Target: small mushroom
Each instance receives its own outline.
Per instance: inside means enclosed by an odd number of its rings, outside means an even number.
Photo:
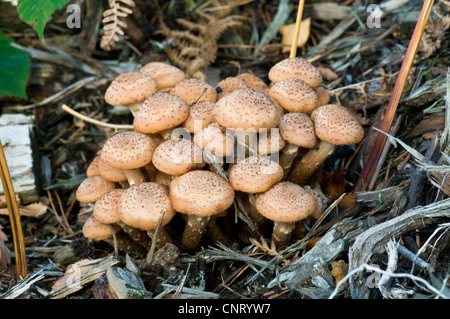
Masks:
[[[279,162],[285,173],[286,177],[294,160],[297,156],[300,147],[307,148],[312,148],[316,146],[318,142],[314,129],[314,123],[308,115],[304,113],[287,113],[281,117],[279,124],[279,129],[281,137],[288,143],[281,152]]]
[[[329,104],[330,99],[330,95],[328,91],[323,87],[322,88],[321,86],[314,89],[316,93],[319,98],[320,102],[320,105],[324,105]]]
[[[215,87],[218,92],[218,100],[219,100],[226,95],[238,89],[240,89],[249,88],[249,87],[244,80],[236,77],[228,77],[224,79],[223,79],[217,83]]]
[[[274,128],[270,130],[260,131],[258,135],[257,150],[258,154],[263,155],[268,155],[277,154],[285,147],[287,143],[282,137],[279,131],[279,128]]]
[[[209,171],[196,170],[188,172],[173,179],[170,183],[170,197],[174,208],[177,212],[189,215],[182,236],[182,245],[187,249],[195,249],[199,247],[201,240],[210,220],[213,216],[221,213],[225,211],[233,204],[234,200],[235,191],[226,180],[217,174]]]
[[[295,57],[293,58],[288,58],[284,59],[272,66],[269,72],[268,76],[270,80],[274,82],[278,82],[284,79],[289,78],[297,78],[302,80],[307,83],[310,87],[314,88],[318,87],[323,84],[323,79],[321,74],[311,63],[304,59],[299,57]]]
[[[112,238],[114,229],[111,229],[110,225],[103,223],[102,223],[96,219],[92,214],[91,216],[87,218],[83,225],[82,230],[83,235],[85,238],[92,239],[96,241],[100,241]]]
[[[87,168],[86,172],[86,176],[89,177],[95,175],[100,175],[100,172],[98,166],[100,160],[100,156],[98,155],[94,157],[94,158],[90,163]]]
[[[191,105],[189,115],[188,117],[182,125],[183,127],[191,133],[195,133],[199,131],[212,123],[216,122],[213,111],[215,102],[209,101],[201,101]]]
[[[184,100],[190,107],[194,102],[198,102],[206,100],[216,102],[218,98],[216,90],[210,85],[204,81],[193,78],[188,78],[177,83],[169,92],[173,95],[177,96]]]
[[[153,153],[156,148],[156,144],[150,136],[134,131],[126,131],[115,134],[109,137],[102,148],[101,156],[101,160],[112,167],[123,170],[127,177],[128,182],[132,186],[141,183],[145,180],[145,176],[140,169],[150,163],[152,159]]]
[[[82,181],[82,182],[78,187],[76,193],[76,198],[79,202],[84,203],[95,203],[101,196],[107,192],[116,188],[116,184],[103,178],[102,176],[98,175],[94,175],[89,177]]]
[[[328,104],[318,108],[311,113],[311,118],[314,123],[314,129],[319,141],[316,147],[309,150],[293,168],[290,173],[288,179],[293,182],[301,185],[305,184],[315,171],[334,151],[337,145],[349,145],[358,143],[364,138],[364,131],[361,125],[353,114],[344,107],[340,105],[332,104]]]
[[[150,76],[155,79],[158,85],[158,89],[161,90],[174,87],[178,83],[186,78],[186,74],[180,69],[176,67],[166,63],[160,62],[150,62],[141,67],[140,72]]]
[[[203,149],[207,148],[210,152],[217,156],[218,162],[221,162],[220,158],[232,156],[234,152],[234,140],[232,136],[225,134],[222,128],[218,122],[214,122],[201,130],[194,134],[193,142],[199,147]]]
[[[272,239],[277,247],[283,247],[288,245],[293,231],[297,222],[309,216],[314,212],[316,202],[314,197],[308,192],[300,186],[290,182],[284,181],[276,184],[266,192],[259,194],[255,201],[255,205],[260,214],[270,220],[274,221],[274,226],[272,234]]]
[[[155,79],[150,76],[140,72],[134,71],[128,71],[118,75],[111,83],[107,89],[104,98],[107,103],[114,106],[123,106],[121,105],[129,106],[134,116],[139,111],[140,103],[146,99],[150,95],[158,91],[158,85]]]
[[[269,87],[262,79],[255,75],[251,73],[242,73],[236,76],[236,78],[237,78],[245,81],[248,87],[264,92],[266,92],[266,91]]]

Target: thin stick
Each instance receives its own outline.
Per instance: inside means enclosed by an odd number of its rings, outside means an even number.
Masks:
[[[24,236],[21,224],[21,220],[13,186],[1,139],[0,140],[0,175],[3,187],[11,224],[16,257],[16,270],[18,279],[25,278],[28,274],[25,243],[24,240]]]
[[[130,130],[134,129],[134,125],[126,125],[105,123],[88,117],[72,109],[68,106],[64,104],[61,107],[62,109],[70,114],[83,120],[84,121],[97,125],[110,128],[117,129],[115,130],[122,129],[130,129]]]
[[[300,34],[301,23],[303,12],[304,4],[305,0],[299,0],[299,3],[297,13],[296,23],[294,35],[293,40],[291,45],[290,58],[292,58],[296,57],[299,34]]]

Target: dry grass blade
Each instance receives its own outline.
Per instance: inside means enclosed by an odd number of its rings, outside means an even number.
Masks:
[[[121,20],[132,14],[132,10],[127,7],[122,5],[121,3],[125,4],[130,7],[136,6],[133,0],[109,0],[109,5],[110,9],[104,11],[102,21],[103,25],[104,34],[101,40],[100,46],[105,50],[109,51],[115,44],[119,39],[118,35],[124,35],[123,29],[127,29],[127,24]]]
[[[292,44],[290,54],[290,58],[294,58],[296,55],[297,49],[298,39],[300,32],[301,23],[303,12],[304,5],[305,1],[303,0],[299,0],[299,4],[298,6],[296,22],[294,36],[292,42]]]
[[[28,274],[26,254],[25,247],[24,236],[21,224],[21,220],[14,190],[8,166],[3,148],[3,145],[0,139],[0,167],[1,179],[3,186],[9,214],[16,256],[16,270],[18,279],[25,278]]]
[[[414,31],[403,62],[385,114],[380,129],[384,132],[389,132],[392,123],[407,80],[413,61],[418,49],[420,42],[422,36],[434,2],[434,0],[425,0]],[[374,172],[386,140],[386,136],[382,134],[378,134],[374,143],[363,171],[354,189],[354,192],[364,191],[367,187],[371,179]]]

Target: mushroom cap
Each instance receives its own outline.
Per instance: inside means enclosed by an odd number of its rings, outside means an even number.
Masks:
[[[100,160],[100,156],[98,155],[94,157],[94,158],[88,166],[86,172],[86,176],[89,177],[95,175],[100,175],[100,173],[98,165]]]
[[[150,76],[155,79],[158,85],[159,90],[163,90],[175,86],[179,82],[186,78],[186,74],[180,69],[176,67],[166,63],[160,62],[150,62],[141,67],[140,72]]]
[[[170,196],[174,209],[178,212],[202,217],[206,217],[221,213],[227,209],[233,204],[234,200],[235,191],[227,181],[216,173],[209,171],[195,170],[197,171],[191,171],[175,178],[170,183]]]
[[[312,214],[315,209],[315,198],[303,188],[297,184],[290,182],[284,181],[274,185],[271,189],[263,193],[259,194],[255,202],[255,206],[259,213],[270,220],[277,222],[285,222],[289,223],[301,220]]]
[[[269,131],[263,131],[258,134],[257,152],[262,155],[266,155],[278,152],[286,146],[286,141],[282,137],[280,133],[279,128],[276,128]]]
[[[295,78],[287,78],[275,83],[269,90],[267,94],[268,94],[276,100],[281,105],[283,109],[289,112],[310,112],[321,105],[319,98],[314,89],[313,89],[301,79]]]
[[[171,175],[180,175],[185,173],[192,169],[197,164],[201,164],[203,161],[203,154],[200,148],[189,140],[184,138],[179,138],[175,139],[169,139],[158,146],[155,150],[152,161],[155,167],[162,172]]]
[[[287,113],[280,118],[279,126],[280,134],[285,141],[291,144],[297,145],[301,147],[308,148],[312,148],[316,146],[318,142],[315,132],[314,127],[314,123],[308,115],[304,113]]]
[[[237,78],[245,81],[248,87],[265,92],[269,87],[262,79],[255,75],[251,73],[242,73],[236,76],[236,78]]]
[[[151,161],[156,144],[150,136],[134,131],[124,131],[111,136],[107,139],[102,149],[101,158],[106,164],[119,169],[134,169],[143,167]]]
[[[320,102],[320,105],[324,105],[329,104],[330,99],[330,95],[328,91],[328,90],[321,86],[314,89],[316,93],[319,98]]]
[[[105,93],[105,101],[109,104],[114,106],[127,105],[142,101],[150,95],[158,90],[158,86],[156,80],[149,76],[140,72],[132,71],[127,71],[117,76],[108,87]]]
[[[193,78],[189,78],[179,82],[170,90],[170,94],[176,95],[181,98],[189,105],[190,105],[196,101],[199,102],[205,100],[216,102],[218,98],[215,88],[210,85],[204,81]]]
[[[220,99],[226,95],[238,89],[249,88],[249,87],[244,80],[236,77],[228,77],[224,79],[223,79],[217,83],[215,87],[218,92],[218,99]]]
[[[179,97],[168,93],[158,92],[149,96],[144,102],[139,111],[134,118],[133,125],[136,131],[143,133],[157,133],[177,126],[183,123],[188,118],[190,109],[188,104]]]
[[[257,131],[261,129],[269,129],[277,126],[280,118],[280,112],[277,106],[269,95],[257,90],[248,88],[246,89],[239,89],[232,92],[220,99],[216,104],[214,108],[214,114],[218,123],[227,128],[235,130],[242,130],[253,129]]]
[[[98,241],[107,239],[112,237],[113,236],[112,231],[109,225],[100,222],[92,215],[88,218],[87,218],[82,228],[82,232],[85,238],[96,240]]]
[[[296,57],[294,58],[287,58],[275,64],[269,71],[268,76],[270,80],[274,82],[278,82],[286,78],[298,78],[302,80],[307,83],[310,87],[315,88],[319,86],[323,83],[323,78],[319,71],[313,65],[303,58]]]
[[[104,194],[95,202],[93,210],[93,214],[95,218],[100,222],[104,224],[114,224],[120,222],[120,218],[118,210],[118,202],[120,198],[124,191],[124,189],[119,188],[110,191]]]
[[[204,128],[198,132],[194,134],[193,142],[199,147],[203,149],[207,148],[210,152],[218,156],[226,157],[231,156],[234,152],[234,138],[231,136],[224,133],[221,128],[219,123],[215,122]]]
[[[314,126],[316,134],[319,139],[323,140],[335,145],[349,145],[358,143],[364,138],[364,130],[354,115],[346,108],[340,105],[332,104],[328,104],[318,108],[311,113],[311,118],[314,122]]]
[[[76,193],[76,198],[79,202],[88,203],[93,203],[97,201],[103,194],[116,188],[115,183],[107,180],[102,177],[103,176],[98,175],[94,175],[86,178],[78,187]]]
[[[161,227],[164,227],[176,214],[171,203],[169,195],[169,190],[168,186],[152,182],[145,182],[138,185],[125,189],[119,200],[118,206],[119,214],[121,221],[130,226],[143,230],[152,230],[156,228],[156,224],[164,212],[165,214],[161,223]]]
[[[209,101],[201,101],[191,105],[189,115],[185,122],[181,125],[185,128],[191,133],[195,133],[199,131],[210,124],[216,122],[213,111],[214,109],[215,102]]]
[[[240,191],[248,193],[260,193],[269,190],[272,186],[281,181],[284,175],[284,172],[281,166],[276,162],[266,158],[258,156],[250,156],[234,165],[229,172],[229,183],[236,191]]]
[[[126,181],[127,177],[124,170],[122,169],[116,168],[112,166],[105,163],[105,161],[100,158],[98,165],[99,173],[102,177],[110,181],[115,182],[119,182]]]

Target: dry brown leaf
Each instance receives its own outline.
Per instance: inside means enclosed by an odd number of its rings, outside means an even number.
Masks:
[[[334,278],[335,278],[336,282],[336,284],[344,278],[347,274],[349,266],[344,260],[339,260],[337,261],[333,261],[331,264],[332,269],[331,273]],[[348,283],[344,283],[344,287],[346,284]]]
[[[85,273],[96,266],[95,264],[87,265],[81,265],[84,263],[89,261],[89,259],[82,259],[70,265],[69,266],[62,277],[61,277],[54,283],[52,287],[52,291],[54,291],[65,286],[74,285],[78,283],[80,278],[83,273]]]
[[[45,198],[42,198],[40,202],[31,204],[25,206],[19,207],[19,214],[22,216],[32,217],[37,218],[46,213],[48,206],[48,205]],[[0,211],[0,215],[7,215],[9,214],[8,209],[9,208],[1,208]]]
[[[291,46],[295,32],[295,23],[289,24],[281,26],[278,32],[282,35],[282,39],[281,43],[285,46],[282,47],[282,52],[288,52],[291,50]],[[297,47],[302,47],[306,43],[309,38],[310,33],[311,19],[307,18],[301,22],[300,31],[298,38]]]

